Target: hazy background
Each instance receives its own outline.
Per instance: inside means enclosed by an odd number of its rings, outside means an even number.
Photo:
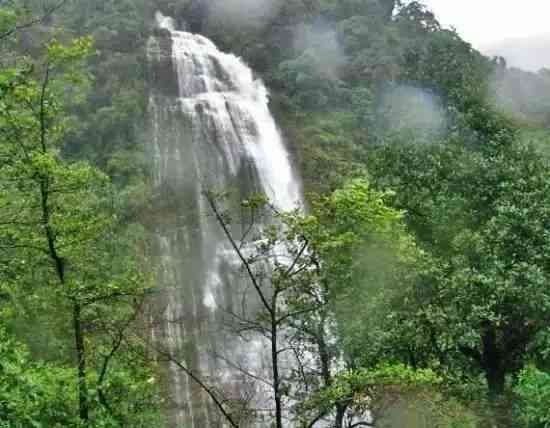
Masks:
[[[441,23],[446,27],[454,26],[460,35],[477,49],[488,55],[497,55],[504,56],[510,65],[534,71],[544,67],[550,67],[550,0],[424,0],[423,2],[433,10]]]

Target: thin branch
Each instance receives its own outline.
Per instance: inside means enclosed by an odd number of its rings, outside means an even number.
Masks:
[[[197,383],[202,390],[211,398],[215,405],[222,414],[229,424],[234,428],[239,428],[238,422],[235,422],[230,414],[225,408],[223,403],[216,395],[212,388],[205,384],[196,374],[168,352],[162,350],[158,348],[154,347],[155,351],[166,359],[174,364],[196,383]]]
[[[258,321],[253,320],[242,316],[232,311],[226,309],[222,312],[233,318],[238,322],[238,325],[232,326],[234,325],[228,326],[234,332],[239,334],[245,331],[254,331],[264,335],[268,338],[270,337],[264,333],[268,331],[268,328],[263,325]]]
[[[287,275],[291,278],[301,273],[306,270],[310,267],[310,264],[306,263],[298,269],[291,273]]]
[[[233,362],[226,357],[218,353],[211,354],[216,358],[226,363],[229,367],[233,368],[246,376],[250,378],[258,381],[272,388],[273,384],[266,379],[252,373],[250,371],[238,364]]]
[[[136,293],[130,293],[114,292],[114,293],[106,295],[92,297],[87,299],[84,299],[82,303],[83,306],[86,306],[97,303],[102,301],[125,297],[134,297]]]
[[[287,320],[287,319],[296,317],[297,316],[317,311],[319,308],[319,306],[314,306],[303,310],[287,313],[287,314],[277,319],[277,324],[280,324]]]
[[[213,197],[207,192],[203,192],[218,222],[222,228],[224,233],[243,265],[266,310],[272,315],[274,312],[272,307],[267,300],[257,280],[256,276],[252,271],[251,267],[234,239],[225,222],[219,210]]]
[[[309,383],[307,382],[307,378],[305,372],[305,368],[302,362],[299,354],[297,349],[295,347],[291,347],[294,354],[294,356],[298,366],[298,370],[301,377],[307,393],[308,391],[309,393]]]
[[[46,100],[46,93],[50,78],[50,66],[47,62],[45,72],[44,79],[41,86],[40,99],[39,122],[40,120],[40,143],[43,154],[47,152],[46,140],[47,126],[45,118],[46,110],[45,106]]]
[[[143,303],[143,300],[134,311],[132,315],[118,331],[116,336],[113,341],[111,350],[108,354],[104,356],[104,359],[98,380],[98,395],[100,403],[104,406],[111,415],[114,415],[114,411],[109,404],[105,395],[102,385],[107,374],[108,367],[110,362],[122,345],[124,340],[126,331],[136,319]]]
[[[294,269],[296,265],[301,258],[308,245],[308,241],[306,240],[298,253],[289,267],[285,273],[285,276],[289,276],[290,274]]]
[[[239,248],[242,249],[246,240],[246,239],[254,227],[256,223],[255,216],[255,210],[253,209],[251,213],[251,217],[249,225],[247,229],[241,236]]]
[[[307,426],[307,428],[314,428],[315,424],[327,415],[327,412],[322,412],[313,419]]]
[[[45,11],[45,12],[42,16],[33,18],[29,21],[22,24],[17,25],[6,31],[4,33],[0,33],[0,40],[7,38],[22,30],[29,28],[37,24],[42,23],[45,21],[59,9],[68,1],[66,0],[61,0],[60,2]]]

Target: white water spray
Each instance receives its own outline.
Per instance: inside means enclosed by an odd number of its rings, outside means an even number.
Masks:
[[[255,78],[250,68],[236,56],[219,51],[213,43],[203,36],[175,30],[174,20],[157,12],[156,17],[160,31],[149,41],[148,55],[153,81],[149,105],[151,121],[155,185],[158,197],[158,218],[155,223],[158,247],[159,285],[164,292],[158,306],[163,323],[160,334],[186,365],[208,382],[213,382],[234,399],[249,400],[259,407],[268,407],[270,393],[266,386],[247,382],[227,361],[259,376],[269,370],[262,351],[266,344],[261,338],[246,338],[233,336],[224,330],[223,319],[226,311],[241,300],[243,279],[238,274],[238,262],[215,221],[210,216],[201,192],[208,189],[235,190],[244,198],[251,192],[264,192],[279,210],[289,210],[302,205],[299,181],[294,176],[288,153],[268,107],[268,92],[263,83]],[[172,364],[170,384],[171,401],[169,405],[170,426],[196,428],[223,427],[223,421],[204,392]],[[263,427],[262,422],[251,422],[251,427]]]

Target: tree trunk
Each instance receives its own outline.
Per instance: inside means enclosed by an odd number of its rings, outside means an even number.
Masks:
[[[336,428],[343,428],[345,412],[346,412],[346,408],[344,405],[338,404],[336,406],[335,427]]]
[[[329,387],[332,383],[332,378],[330,368],[331,360],[327,344],[325,338],[325,315],[323,314],[321,318],[321,322],[318,326],[317,333],[317,342],[320,361],[321,367],[321,372],[325,387]]]
[[[497,398],[503,395],[505,387],[505,372],[498,368],[489,368],[486,372],[486,378],[488,386],[489,392],[489,396],[492,398]]]
[[[81,323],[81,308],[78,302],[74,302],[73,307],[73,324],[75,339],[76,351],[78,367],[78,379],[79,401],[79,413],[81,421],[88,421],[89,417],[88,402],[88,395],[86,379],[86,365],[85,346]]]
[[[65,269],[65,260],[58,252],[57,237],[54,229],[51,224],[52,210],[54,209],[50,203],[51,187],[51,176],[46,173],[41,173],[37,171],[38,182],[40,194],[41,202],[40,206],[44,233],[47,243],[49,256],[54,265],[59,282],[62,287],[66,286]],[[81,324],[81,308],[77,300],[73,300],[73,324],[75,340],[78,369],[79,409],[79,414],[81,421],[87,422],[89,418],[89,410],[88,395],[86,381],[86,371],[85,348],[84,337]],[[49,65],[45,69],[45,74],[41,89],[39,117],[40,125],[40,146],[42,154],[48,154],[47,140],[49,128],[49,123],[47,117],[47,90],[50,80],[50,69]],[[46,15],[51,15],[57,8],[57,6],[49,11]]]
[[[483,346],[483,353],[482,357],[483,367],[488,387],[488,394],[491,399],[495,399],[503,395],[505,387],[505,381],[506,371],[504,366],[503,368],[503,359],[501,353],[498,348],[496,332],[494,326],[487,322],[483,328],[482,342]]]
[[[275,428],[283,428],[282,419],[282,400],[280,388],[280,378],[278,362],[278,336],[276,315],[276,311],[273,309],[271,319],[271,350],[273,382],[273,388],[275,404]]]
[[[323,313],[317,332],[317,341],[319,354],[321,365],[321,371],[325,387],[329,387],[332,385],[333,381],[330,369],[330,364],[331,360],[327,345],[325,338],[325,329],[324,331],[326,317]],[[336,403],[335,408],[336,412],[334,426],[336,428],[343,428],[345,412],[347,407],[340,403]]]

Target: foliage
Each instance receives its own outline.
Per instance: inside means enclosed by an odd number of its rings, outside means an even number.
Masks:
[[[502,391],[505,374],[517,372],[524,364],[527,352],[536,340],[537,334],[547,328],[548,313],[547,300],[548,263],[544,256],[548,242],[545,224],[548,220],[547,194],[549,182],[546,163],[533,148],[515,144],[510,148],[494,151],[489,155],[450,145],[427,147],[386,147],[380,150],[382,166],[375,161],[376,168],[382,168],[384,178],[380,181],[396,189],[395,205],[407,211],[408,223],[431,258],[408,296],[408,305],[399,319],[415,320],[411,326],[416,337],[425,341],[413,347],[412,352],[418,356],[423,354],[422,348],[427,349],[439,362],[457,368],[484,372],[492,392]]]
[[[23,68],[5,68],[0,71],[0,123],[2,143],[0,150],[0,216],[0,249],[1,255],[0,282],[4,300],[1,305],[3,324],[32,345],[35,359],[51,359],[50,364],[30,363],[29,368],[13,366],[14,377],[20,369],[23,388],[32,388],[35,376],[37,392],[31,392],[43,401],[17,401],[17,389],[7,391],[14,399],[9,410],[14,426],[93,426],[101,427],[160,425],[159,406],[153,366],[136,356],[142,355],[138,344],[127,338],[127,332],[134,322],[149,286],[136,250],[142,238],[141,229],[119,223],[114,188],[107,176],[86,162],[69,160],[62,154],[72,122],[66,111],[84,100],[88,77],[84,61],[91,49],[92,40],[84,36],[65,45],[54,38],[46,47],[43,58],[27,61]],[[23,365],[28,356],[12,342],[7,342],[20,357]],[[41,321],[50,328],[37,335],[35,330]]]
[[[520,139],[526,144],[531,145],[539,149],[544,156],[548,156],[550,152],[550,134],[548,130],[543,128],[533,127],[527,127],[521,129],[520,134]]]
[[[515,68],[508,68],[503,58],[497,58],[497,67],[491,81],[492,96],[497,107],[508,113],[520,123],[535,127],[548,127],[550,116],[550,106],[548,103],[548,96],[550,89],[550,73],[548,69],[543,69],[536,73],[530,72]]]
[[[341,373],[334,379],[334,383],[329,387],[322,390],[318,395],[313,397],[309,404],[319,409],[334,407],[335,403],[349,402],[353,413],[359,414],[370,412],[374,421],[397,400],[403,399],[407,394],[420,394],[422,390],[436,387],[442,381],[436,374],[428,370],[415,371],[401,364],[394,365],[386,363],[371,369],[363,369]]]
[[[77,426],[74,411],[75,385],[71,380],[74,375],[73,370],[69,368],[64,368],[33,362],[27,350],[2,330],[0,336],[0,427],[5,428]]]
[[[417,248],[406,230],[402,221],[402,213],[388,206],[386,201],[393,195],[389,192],[379,192],[366,179],[356,179],[348,183],[328,197],[318,199],[314,204],[314,213],[319,219],[319,228],[310,239],[324,263],[324,280],[328,285],[332,298],[332,307],[335,312],[339,330],[339,336],[349,359],[354,360],[363,356],[366,348],[374,346],[372,339],[376,336],[374,324],[377,314],[374,307],[390,300],[400,288],[398,284],[401,278],[415,262],[418,256]]]
[[[530,428],[545,428],[550,426],[550,374],[539,370],[533,366],[529,366],[519,373],[518,383],[514,388],[514,392],[518,399],[517,409],[522,426]]]

